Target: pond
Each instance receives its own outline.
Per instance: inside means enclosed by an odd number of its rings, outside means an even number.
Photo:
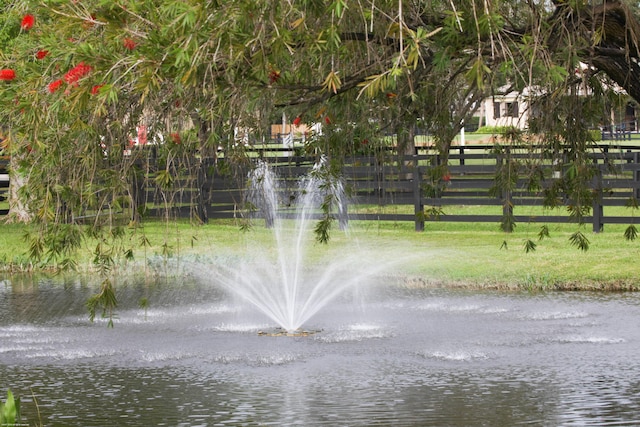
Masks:
[[[640,293],[504,293],[403,287],[396,284],[372,283],[366,293],[360,288],[347,292],[312,318],[307,326],[317,332],[305,337],[265,336],[258,333],[272,330],[270,322],[216,288],[184,280],[118,287],[121,304],[113,330],[102,319],[90,324],[83,304],[94,289],[76,280],[62,284],[44,280],[29,285],[10,277],[0,284],[0,394],[5,397],[7,388],[23,399],[24,421],[32,425],[40,421],[47,426],[205,426],[224,425],[325,426],[417,425],[423,426],[604,425],[636,425],[640,411],[640,327]],[[136,303],[143,295],[151,302],[147,310],[138,309]],[[34,396],[40,413],[35,412]]]

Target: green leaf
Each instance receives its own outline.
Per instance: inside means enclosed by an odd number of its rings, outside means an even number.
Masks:
[[[117,299],[113,285],[109,279],[105,279],[102,283],[100,288],[100,292],[92,296],[87,300],[86,305],[89,312],[89,320],[93,322],[98,308],[102,308],[102,317],[109,319],[107,324],[111,329],[113,326],[114,311],[117,306]]]
[[[544,224],[546,225],[542,225],[539,232],[538,233],[538,238],[539,240],[543,240],[545,237],[549,237],[550,235],[548,225]]]
[[[530,239],[526,239],[524,243],[524,247],[525,253],[529,253],[535,251],[537,246],[537,245],[534,241]]]
[[[337,72],[331,71],[327,76],[323,83],[323,87],[327,92],[331,92],[335,94],[342,85],[342,84]]]
[[[504,214],[501,221],[500,226],[501,230],[505,232],[510,233],[514,231],[516,227],[516,223],[515,218],[511,210],[512,209],[507,209],[508,213]]]
[[[316,238],[317,243],[327,244],[330,239],[330,234],[329,232],[331,228],[332,221],[332,217],[325,217],[317,222],[314,231]]]
[[[364,93],[371,98],[375,97],[376,95],[384,90],[388,87],[388,80],[389,71],[385,72],[385,73],[368,76],[365,81],[359,84],[362,88],[357,96],[360,97]]]
[[[470,84],[474,84],[479,89],[484,88],[484,84],[485,76],[491,73],[491,71],[489,68],[484,62],[483,58],[479,56],[474,62],[469,70],[467,71],[466,76]]]
[[[156,182],[159,187],[165,190],[167,190],[171,188],[174,181],[174,179],[171,173],[167,170],[161,170],[163,171],[159,171],[155,179]]]
[[[442,208],[438,206],[432,206],[424,211],[424,216],[429,218],[431,220],[440,220],[441,216],[445,214]]]
[[[625,240],[629,241],[633,241],[637,238],[638,232],[638,231],[635,225],[631,224],[625,229],[624,236]]]
[[[640,208],[640,204],[638,198],[632,196],[626,201],[625,206],[631,208],[632,210],[636,210]]]
[[[19,407],[20,399],[15,399],[10,389],[7,392],[7,398],[5,403],[0,405],[0,422],[4,427],[4,425],[11,426],[15,425],[20,416],[19,413]]]
[[[348,8],[347,4],[345,0],[336,0],[332,3],[331,7],[337,18],[341,18],[343,14],[344,10]]]
[[[581,250],[585,252],[589,249],[590,242],[582,232],[578,231],[577,231],[571,235],[569,239],[571,245],[576,247]]]
[[[554,65],[548,68],[548,78],[552,83],[556,84],[560,84],[565,80],[568,75],[568,73],[566,69],[558,65]]]

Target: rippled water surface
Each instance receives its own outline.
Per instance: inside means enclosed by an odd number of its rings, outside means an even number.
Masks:
[[[308,337],[260,336],[259,331],[274,331],[268,321],[229,300],[219,290],[186,283],[157,284],[151,287],[130,286],[118,292],[122,303],[113,329],[107,329],[105,320],[89,324],[83,305],[92,290],[77,284],[22,286],[7,280],[0,284],[0,394],[9,388],[22,398],[26,421],[51,426],[102,426],[325,425],[464,426],[563,425],[567,426],[636,425],[640,422],[640,294],[541,293],[537,294],[469,292],[399,288],[377,284],[374,290],[351,292],[313,318],[308,328],[321,331]],[[136,307],[137,300],[144,295],[151,302],[147,312]],[[32,396],[38,401],[39,417]]]

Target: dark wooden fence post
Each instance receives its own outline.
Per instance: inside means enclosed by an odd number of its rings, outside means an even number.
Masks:
[[[195,204],[196,215],[202,223],[208,223],[208,216],[206,199],[205,195],[206,189],[208,162],[206,158],[202,158],[198,164],[196,183],[196,190],[197,192],[194,200]]]
[[[144,211],[147,199],[147,187],[148,185],[144,178],[145,172],[143,162],[137,161],[132,168],[131,179],[132,177],[131,194],[131,204],[132,202],[130,221],[139,221],[141,214]]]
[[[385,165],[382,159],[381,159],[376,156],[374,161],[376,188],[376,193],[378,197],[378,204],[383,204],[385,201],[385,188],[384,183],[386,179],[385,172]]]
[[[513,215],[513,209],[512,192],[511,185],[510,181],[506,183],[503,183],[501,191],[502,201],[503,218],[511,218]],[[511,156],[510,149],[506,147],[506,157],[502,154],[498,154],[496,161],[496,165],[497,169],[501,170],[505,167],[510,169]],[[514,230],[508,229],[510,230],[504,230],[510,232]],[[504,177],[501,178],[504,180]]]
[[[633,177],[634,189],[633,194],[636,199],[640,199],[640,153],[636,152],[633,155],[633,160],[634,166]]]
[[[593,210],[593,232],[598,233],[603,231],[603,207],[602,200],[603,196],[602,185],[602,172],[596,163],[595,167],[597,168],[596,173],[592,180],[593,189],[594,195],[592,208]]]
[[[418,156],[414,156],[413,190],[414,202],[415,224],[415,231],[424,231],[424,207],[422,199],[421,178],[421,172],[419,166]]]

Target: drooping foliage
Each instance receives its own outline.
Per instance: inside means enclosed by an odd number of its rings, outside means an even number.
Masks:
[[[11,70],[0,83],[1,120],[6,152],[11,155],[15,173],[29,179],[20,189],[21,208],[38,227],[30,236],[32,258],[48,260],[68,260],[87,232],[100,243],[96,248],[96,262],[106,268],[118,256],[126,256],[133,237],[123,231],[123,224],[136,224],[144,213],[135,209],[143,180],[154,179],[158,187],[157,205],[169,206],[181,196],[179,181],[197,178],[221,149],[227,159],[243,162],[244,144],[237,144],[238,129],[248,131],[251,140],[263,139],[283,114],[301,123],[323,122],[325,133],[312,141],[314,148],[337,158],[352,153],[364,140],[370,146],[384,143],[384,134],[396,133],[399,152],[412,152],[414,127],[418,125],[432,134],[442,155],[439,176],[445,176],[450,143],[484,98],[514,90],[529,90],[530,105],[535,106],[531,127],[546,156],[561,156],[566,172],[553,188],[544,188],[550,208],[561,191],[573,200],[571,213],[579,224],[592,204],[586,185],[595,174],[585,155],[591,140],[588,130],[601,122],[622,88],[639,100],[638,21],[625,2],[525,2],[517,0],[410,1],[396,0],[292,0],[287,2],[271,0],[70,0],[3,0],[0,30],[0,70]],[[512,184],[512,176],[496,178],[496,183]],[[193,220],[204,220],[202,212],[193,212]],[[535,158],[527,169],[536,172]],[[578,235],[578,247],[586,247]],[[507,138],[521,145],[522,139]]]

